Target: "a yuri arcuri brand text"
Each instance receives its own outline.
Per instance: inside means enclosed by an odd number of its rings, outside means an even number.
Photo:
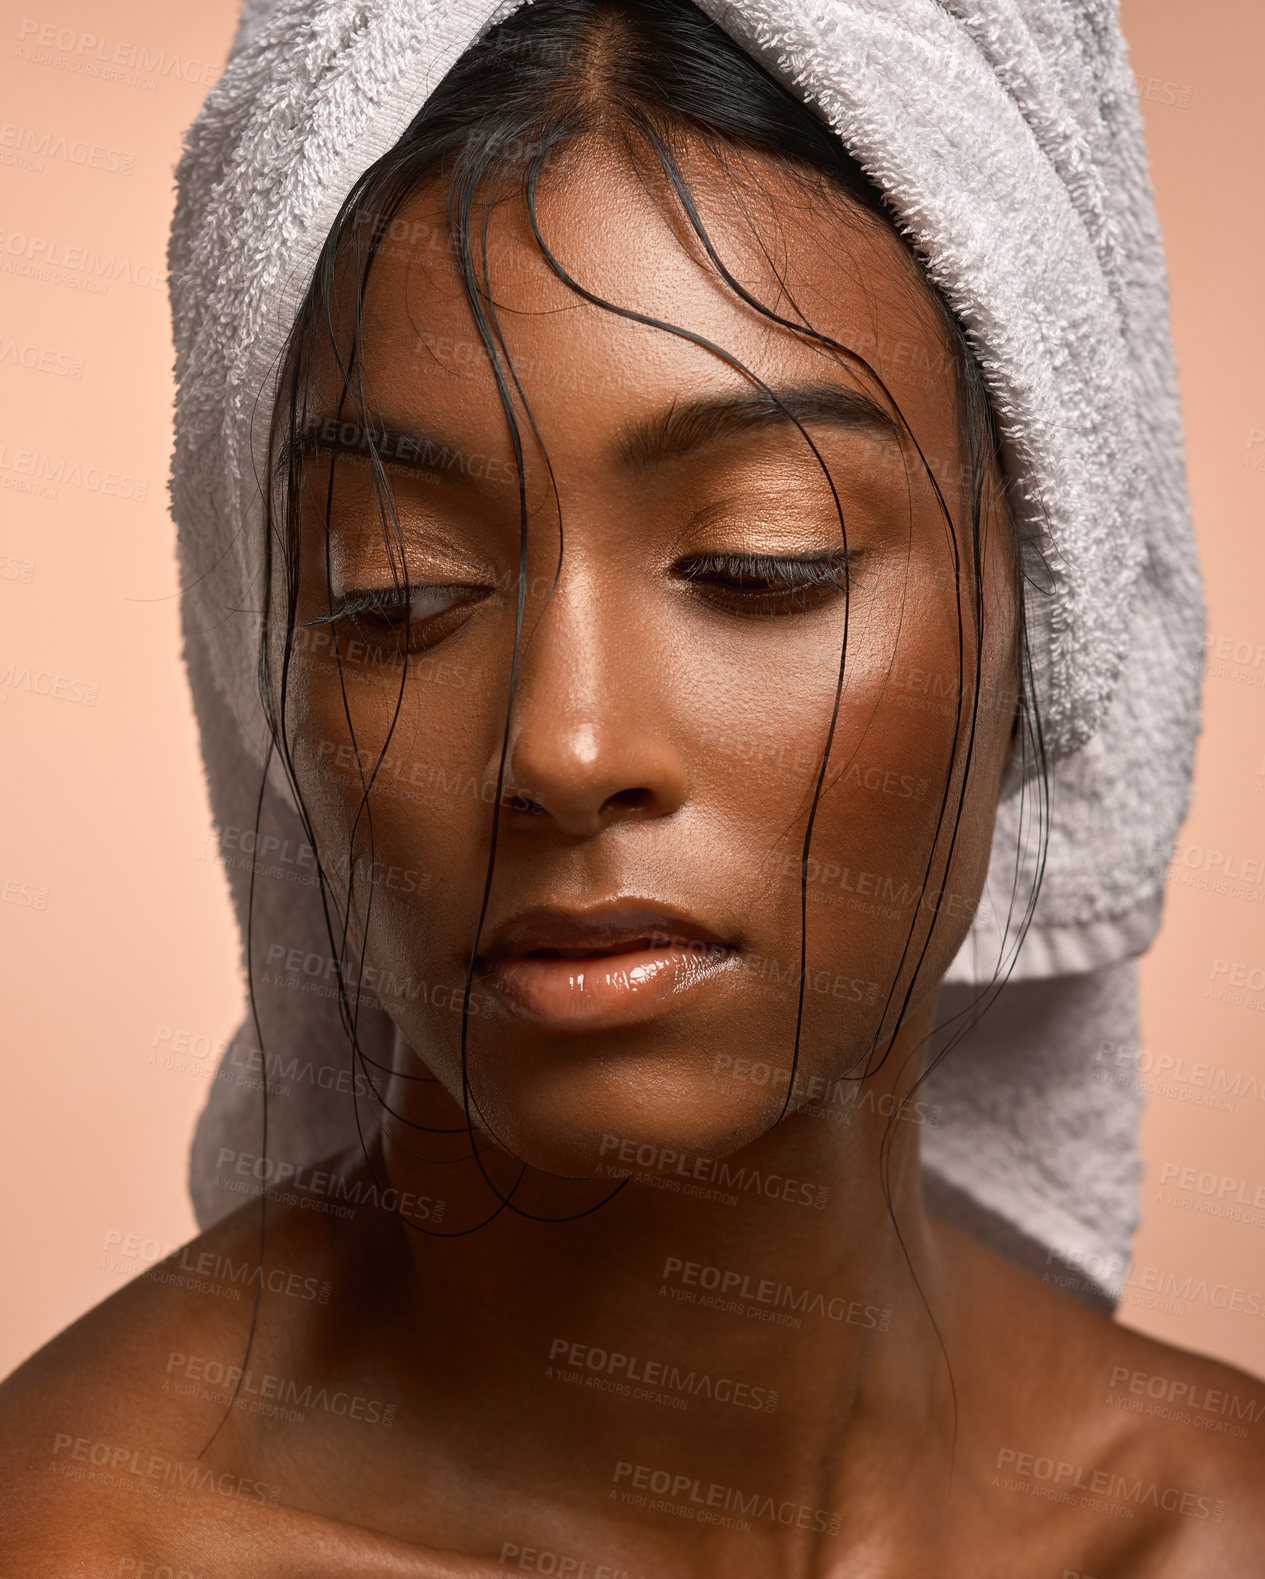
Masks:
[[[1265,1412],[1265,1395],[1257,1398],[1184,1379],[1122,1366],[1112,1367],[1106,1404],[1110,1407],[1172,1420],[1225,1434],[1243,1437],[1247,1435],[1246,1424],[1258,1424]]]
[[[1003,1446],[998,1452],[994,1470],[1005,1473],[1021,1484],[1005,1489],[1025,1489],[1024,1482],[1068,1494],[1068,1501],[1078,1496],[1101,1499],[1127,1510],[1150,1508],[1201,1520],[1222,1522],[1226,1503],[1222,1499],[1106,1469],[1087,1466],[1045,1455]]]
[[[804,1316],[814,1316],[875,1331],[890,1330],[891,1310],[859,1300],[796,1287],[733,1269],[727,1269],[669,1255],[663,1265],[661,1291],[703,1307],[769,1320],[791,1326],[800,1327]]]
[[[743,1409],[767,1413],[775,1412],[779,1395],[776,1391],[659,1358],[649,1359],[613,1349],[560,1337],[551,1340],[547,1376],[556,1368],[560,1379],[569,1379],[568,1374],[600,1391],[613,1391],[636,1400],[668,1404],[681,1409],[687,1408],[691,1399],[705,1399]]]
[[[42,169],[45,160],[55,160],[106,173],[115,173],[127,176],[132,173],[135,155],[81,138],[70,137],[50,129],[0,121],[0,149],[33,162],[32,168]]]
[[[881,1091],[858,1080],[848,1081],[796,1073],[794,1111],[847,1122],[855,1112],[935,1127],[942,1121],[940,1105]],[[713,1062],[713,1074],[728,1080],[741,1081],[783,1092],[791,1085],[791,1068],[729,1054],[717,1054]]]
[[[688,1155],[675,1149],[608,1134],[603,1135],[599,1148],[600,1156],[610,1164],[617,1164],[620,1173],[635,1169],[673,1177],[686,1182],[711,1186],[724,1190],[744,1192],[820,1210],[825,1208],[829,1194],[828,1188],[785,1175],[768,1172],[727,1160]]]
[[[53,1469],[70,1476],[115,1485],[158,1490],[159,1485],[175,1492],[192,1491],[209,1493],[229,1499],[265,1504],[280,1501],[281,1487],[228,1472],[219,1472],[196,1460],[187,1463],[146,1449],[57,1432],[52,1443]]]
[[[85,363],[83,356],[51,347],[36,344],[0,334],[0,366],[11,366],[77,381],[83,378]]]
[[[85,463],[75,457],[57,456],[29,448],[12,448],[0,442],[0,479],[4,486],[23,492],[36,492],[45,497],[56,498],[61,487],[74,487],[87,492],[130,502],[142,502],[148,497],[149,482],[94,463]]]
[[[244,1193],[257,1193],[265,1185],[272,1196],[282,1191],[281,1198],[302,1205],[306,1200],[315,1210],[327,1204],[338,1208],[340,1215],[350,1216],[357,1207],[379,1209],[398,1214],[412,1221],[441,1221],[445,1208],[445,1201],[392,1187],[380,1188],[375,1181],[348,1177],[337,1172],[227,1148],[219,1148],[213,1182],[220,1187],[230,1187],[239,1180]]]
[[[530,1573],[545,1576],[549,1579],[648,1579],[644,1574],[634,1574],[626,1568],[579,1555],[505,1540],[498,1555],[498,1573]]]
[[[222,1083],[257,1088],[266,1072],[270,1091],[287,1095],[296,1086],[305,1085],[370,1100],[374,1094],[363,1070],[354,1066],[350,1056],[338,1063],[318,1062],[299,1053],[266,1052],[243,1041],[228,1042],[184,1029],[159,1024],[153,1031],[151,1065],[180,1072],[196,1072]]]
[[[1258,1226],[1265,1226],[1265,1183],[1188,1164],[1168,1162],[1161,1165],[1157,1199],[1165,1204],[1186,1207]]]
[[[619,1459],[614,1466],[613,1483],[635,1493],[649,1493],[677,1506],[660,1511],[701,1511],[734,1515],[743,1519],[760,1519],[785,1526],[820,1533],[837,1533],[841,1526],[841,1516],[824,1509],[717,1482],[705,1482],[694,1476]]]
[[[1182,1054],[1156,1052],[1129,1042],[1103,1041],[1097,1050],[1094,1078],[1126,1086],[1136,1081],[1147,1093],[1198,1106],[1233,1112],[1240,1101],[1265,1102],[1265,1078],[1242,1068],[1235,1068]]]
[[[146,43],[116,38],[67,24],[64,20],[25,17],[18,23],[18,59],[71,70],[78,74],[154,91],[159,80],[178,81],[202,87],[212,86],[219,72],[212,62],[201,62],[169,49],[155,48]]]
[[[179,1391],[172,1379],[223,1390],[235,1399],[237,1407],[259,1405],[264,1413],[297,1414],[300,1420],[313,1410],[369,1424],[391,1426],[395,1415],[396,1405],[342,1389],[330,1389],[322,1384],[305,1382],[204,1357],[169,1351],[164,1388]]]
[[[1214,1281],[1189,1273],[1183,1273],[1138,1262],[1130,1267],[1123,1296],[1125,1302],[1139,1307],[1162,1310],[1178,1315],[1184,1314],[1187,1304],[1197,1304],[1257,1319],[1265,1319],[1265,1294],[1260,1290]]]
[[[465,1010],[472,1016],[489,1014],[495,1005],[494,997],[473,987],[467,992],[465,982],[427,982],[409,975],[402,977],[391,970],[273,942],[265,951],[265,968],[255,983],[333,999],[345,992],[349,998],[382,1003],[423,1001],[432,1006],[459,1015]]]
[[[762,870],[799,886],[802,882],[811,897],[830,895],[833,902],[846,901],[847,908],[894,919],[920,908],[930,912],[970,920],[979,906],[979,900],[967,892],[916,884],[903,877],[809,857],[806,861],[795,855],[774,853],[765,858]]]
[[[152,1236],[109,1229],[102,1244],[103,1254],[117,1257],[130,1272],[132,1263],[139,1263],[150,1269],[141,1274],[151,1281],[208,1292],[222,1292],[239,1299],[242,1289],[259,1286],[271,1293],[327,1305],[332,1283],[293,1270],[246,1258],[238,1260],[229,1255],[192,1245],[167,1245]]]
[[[32,695],[95,708],[99,697],[100,684],[45,670],[37,670],[28,665],[11,662],[0,673],[0,704],[4,703],[14,691],[24,691]]]
[[[45,283],[58,285],[96,296],[106,296],[113,284],[131,285],[141,289],[161,291],[166,287],[166,272],[158,263],[137,261],[125,255],[99,252],[94,246],[65,242],[60,238],[0,228],[0,262],[6,272]]]

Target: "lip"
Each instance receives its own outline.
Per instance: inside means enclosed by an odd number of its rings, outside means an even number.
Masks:
[[[516,1016],[559,1033],[615,1028],[646,1021],[674,1006],[683,995],[723,970],[735,957],[736,945],[700,922],[669,906],[645,901],[617,901],[579,910],[539,907],[523,911],[493,933],[478,962],[486,984]]]

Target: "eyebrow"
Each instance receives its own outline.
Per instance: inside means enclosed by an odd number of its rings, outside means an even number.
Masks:
[[[617,454],[622,463],[637,470],[678,458],[734,436],[782,426],[823,424],[900,442],[900,428],[891,416],[861,391],[836,385],[815,383],[799,385],[775,386],[731,396],[721,396],[673,404],[665,411],[630,425],[617,441]]]
[[[686,456],[710,445],[745,434],[786,426],[823,424],[900,443],[901,431],[895,419],[860,390],[830,384],[813,383],[781,386],[679,402],[625,427],[615,439],[614,456],[623,467],[636,471]],[[330,415],[310,416],[294,447],[297,455],[338,454],[367,458],[374,452],[382,463],[468,487],[479,483],[491,465],[501,470],[501,462],[424,431],[377,419],[365,426]]]
[[[500,467],[500,461],[415,428],[376,419],[365,425],[329,414],[320,414],[309,417],[294,443],[293,452],[301,458],[314,455],[343,455],[368,460],[374,455],[385,467],[395,467],[433,477],[439,477],[469,486],[484,475],[489,464]]]

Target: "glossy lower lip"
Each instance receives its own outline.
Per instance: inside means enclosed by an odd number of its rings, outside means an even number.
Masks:
[[[519,1017],[557,1032],[590,1031],[625,1026],[648,1020],[676,1004],[684,994],[718,974],[736,957],[733,950],[723,945],[668,942],[583,958],[504,957],[489,963],[484,983]]]

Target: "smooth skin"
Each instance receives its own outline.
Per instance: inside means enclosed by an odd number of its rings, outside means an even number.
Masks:
[[[224,1367],[241,1364],[251,1304],[142,1277],[58,1337],[5,1383],[0,1573],[16,1577],[554,1574],[610,1579],[1221,1578],[1260,1572],[1262,1425],[1239,1438],[1119,1407],[1135,1373],[1215,1390],[1265,1414],[1265,1388],[1242,1373],[1138,1336],[984,1250],[923,1212],[917,1154],[926,1108],[912,1090],[941,978],[981,896],[999,790],[1014,741],[1017,630],[1010,538],[993,478],[982,545],[982,635],[969,596],[955,394],[943,334],[909,255],[887,229],[750,155],[739,188],[695,149],[686,164],[717,248],[754,296],[841,343],[870,349],[891,399],[848,362],[746,307],[705,262],[651,170],[600,137],[571,147],[543,182],[539,222],[553,252],[588,291],[711,340],[803,411],[805,432],[752,411],[753,380],[710,349],[586,304],[547,271],[515,201],[490,213],[495,299],[540,438],[524,422],[529,531],[523,628],[503,798],[494,808],[519,579],[519,511],[508,432],[453,268],[444,253],[389,244],[370,278],[364,362],[375,427],[433,436],[463,463],[389,469],[416,612],[406,673],[396,620],[339,614],[340,599],[392,586],[372,475],[354,446],[312,454],[304,498],[299,638],[287,707],[296,768],[322,850],[347,849],[360,797],[355,751],[443,770],[404,777],[372,801],[375,870],[428,874],[425,895],[378,883],[363,957],[381,984],[415,979],[460,988],[475,939],[494,815],[499,847],[480,947],[525,911],[651,900],[721,940],[724,964],[582,1028],[527,1015],[480,962],[463,1079],[459,1021],[442,995],[382,994],[396,1030],[389,1121],[362,1103],[370,1149],[327,1165],[362,1202],[350,1217],[328,1209],[328,1184],[273,1200],[259,1318],[241,1406],[225,1414]],[[835,695],[846,622],[846,678],[813,834],[813,854],[854,878],[809,883],[805,997],[796,1083],[780,1123],[795,1035],[800,928],[799,856]],[[820,561],[840,547],[838,496],[853,579],[819,580],[797,597],[752,581],[751,556]],[[183,1265],[254,1262],[259,1209],[249,1204],[193,1243]],[[422,188],[402,211],[423,235],[442,220],[442,193]],[[958,527],[963,567],[914,445],[927,457]],[[313,414],[345,417],[326,368]],[[375,1178],[410,1204],[399,1214],[372,1204]],[[333,477],[328,577],[323,516]]]

